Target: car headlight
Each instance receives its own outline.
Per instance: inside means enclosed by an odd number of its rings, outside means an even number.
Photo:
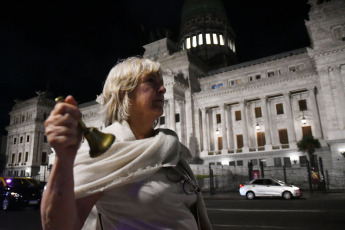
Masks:
[[[12,196],[16,198],[20,197],[20,194],[15,192],[12,192],[10,193],[11,195]]]

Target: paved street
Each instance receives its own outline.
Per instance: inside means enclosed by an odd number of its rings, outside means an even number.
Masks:
[[[252,200],[247,200],[236,193],[224,194],[224,193],[211,196],[205,194],[205,202],[208,209],[208,213],[214,230],[223,230],[227,229],[236,230],[255,230],[253,229],[268,230],[323,230],[327,229],[340,230],[345,229],[345,221],[344,217],[345,211],[345,193],[324,193],[316,192],[312,194],[306,192],[301,199],[288,200],[264,198]]]
[[[305,193],[304,198],[291,200],[273,199],[265,199],[247,200],[236,193],[218,193],[212,196],[208,194],[204,194],[205,203],[208,209],[209,216],[214,230],[224,230],[228,229],[235,230],[239,229],[244,230],[252,230],[256,229],[263,230],[324,230],[326,229],[339,230],[345,229],[345,193]],[[21,210],[4,212],[0,210],[0,230],[41,230],[39,210],[28,208]]]

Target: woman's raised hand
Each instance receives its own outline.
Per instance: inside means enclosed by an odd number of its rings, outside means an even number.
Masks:
[[[80,111],[77,107],[77,103],[72,96],[68,96],[63,103],[57,103],[49,116],[45,122],[45,130],[49,144],[53,147],[56,152],[56,157],[67,159],[74,161],[75,156],[80,144],[82,136],[82,132],[78,122],[81,118],[82,115]]]

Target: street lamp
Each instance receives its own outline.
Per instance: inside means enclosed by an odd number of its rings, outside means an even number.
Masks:
[[[255,128],[256,126],[256,130],[260,130],[260,126],[257,121]]]
[[[303,113],[302,121],[301,119],[302,124],[306,124],[306,119]]]
[[[217,136],[220,134],[220,130],[219,132],[218,127],[215,132]]]

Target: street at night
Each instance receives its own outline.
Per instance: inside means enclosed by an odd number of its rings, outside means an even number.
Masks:
[[[247,200],[237,194],[217,194],[211,197],[205,195],[205,201],[210,219],[214,230],[224,230],[228,229],[235,230],[239,229],[244,230],[258,229],[267,230],[273,230],[277,229],[284,230],[293,230],[297,229],[304,230],[345,229],[345,221],[343,217],[345,204],[345,193],[327,193],[325,194],[316,194],[311,197],[308,193],[304,198],[291,200],[275,199],[263,199]],[[36,230],[41,229],[39,210],[29,208],[21,210],[4,212],[0,211],[0,230]]]

